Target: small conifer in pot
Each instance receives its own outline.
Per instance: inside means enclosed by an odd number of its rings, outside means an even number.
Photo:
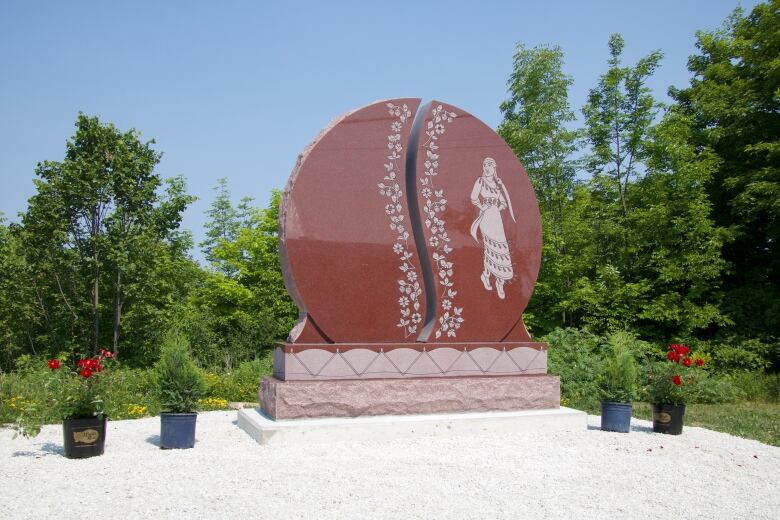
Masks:
[[[202,373],[192,358],[186,338],[180,332],[172,331],[166,335],[160,358],[155,366],[155,377],[158,397],[162,406],[160,444],[160,448],[190,448],[194,447],[198,402],[205,392],[206,386]]]

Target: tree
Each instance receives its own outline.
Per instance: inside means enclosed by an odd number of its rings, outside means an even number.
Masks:
[[[706,185],[717,224],[731,229],[734,234],[723,254],[732,267],[725,281],[725,306],[743,334],[758,335],[766,338],[780,337],[780,160],[780,63],[780,1],[772,0],[757,5],[747,17],[741,9],[736,9],[719,30],[697,32],[698,54],[690,57],[688,67],[693,75],[688,89],[669,89],[679,108],[694,123],[689,143],[698,150],[712,150],[719,160],[718,167]]]
[[[143,143],[135,129],[122,133],[111,124],[102,125],[98,118],[78,114],[75,135],[67,141],[65,160],[41,162],[37,168],[36,192],[22,220],[27,261],[41,274],[34,282],[45,321],[51,322],[48,313],[51,308],[66,309],[78,330],[77,334],[83,334],[83,322],[88,320],[93,354],[107,337],[100,325],[105,321],[111,323],[111,341],[114,351],[118,353],[123,314],[129,299],[144,299],[144,293],[131,294],[131,288],[142,279],[147,279],[160,244],[170,244],[180,223],[182,212],[194,198],[185,194],[183,179],[169,181],[165,195],[161,197],[162,179],[153,171],[162,156],[152,148],[153,141]],[[106,290],[110,296],[110,306],[101,297]],[[53,336],[69,336],[61,328]],[[111,319],[104,320],[107,308]],[[86,306],[90,316],[85,320]]]
[[[641,306],[648,300],[651,282],[636,276],[632,271],[632,259],[636,251],[629,220],[632,204],[629,199],[629,187],[637,181],[644,170],[650,131],[658,106],[646,85],[647,79],[653,74],[662,56],[658,50],[639,60],[635,66],[622,66],[621,60],[625,42],[619,34],[612,34],[608,43],[610,55],[607,72],[600,76],[597,86],[590,90],[587,103],[582,110],[585,117],[584,142],[590,147],[583,163],[591,178],[576,192],[569,209],[575,220],[570,226],[577,248],[571,250],[572,282],[560,305],[576,318],[571,324],[582,324],[599,333],[618,328],[631,329],[635,325]]]
[[[645,336],[666,340],[675,337],[689,338],[705,333],[714,326],[723,326],[733,323],[722,310],[722,281],[727,265],[722,256],[723,246],[732,236],[727,229],[717,226],[712,215],[712,206],[705,187],[720,164],[719,158],[708,149],[697,150],[690,142],[693,125],[692,120],[673,107],[651,132],[651,139],[647,147],[647,175],[633,187],[635,204],[629,223],[636,253],[632,272],[636,279],[647,280],[649,297],[638,312],[637,326]]]
[[[624,217],[629,214],[628,190],[631,180],[638,176],[641,162],[646,158],[646,146],[649,130],[659,107],[646,84],[647,79],[652,75],[662,59],[662,52],[657,50],[642,58],[632,67],[621,67],[621,57],[625,43],[621,35],[616,33],[610,36],[608,45],[610,53],[608,72],[600,77],[597,87],[590,90],[587,105],[582,109],[585,119],[587,140],[592,150],[587,162],[588,171],[593,175],[593,180],[606,197],[615,197],[619,200]]]
[[[554,218],[559,227],[545,228],[545,255],[554,255],[546,260],[536,293],[550,296],[538,310],[548,318],[539,322],[547,329],[560,324],[549,319],[550,308],[568,317],[567,325],[583,326],[598,334],[624,328],[661,341],[705,332],[712,326],[730,323],[721,308],[720,280],[725,266],[720,254],[728,233],[713,223],[708,197],[703,187],[718,164],[717,158],[694,148],[687,141],[691,131],[691,121],[676,110],[667,112],[659,125],[652,126],[659,107],[646,86],[662,55],[657,51],[640,60],[634,67],[620,65],[624,42],[620,35],[611,35],[608,69],[591,92],[583,112],[586,117],[585,142],[591,149],[584,163],[592,178],[577,184],[572,177],[560,177],[557,183],[560,213]],[[545,138],[519,140],[518,136],[533,135],[539,118],[539,96],[526,95],[528,116],[517,120],[522,129],[506,135],[508,141],[542,149],[555,139],[555,132],[539,132]],[[548,88],[553,92],[566,92],[550,74],[540,83],[530,74],[512,76],[525,83],[526,92]],[[551,190],[537,187],[544,219],[556,214],[547,194]],[[530,175],[538,176],[532,151],[520,148],[520,153],[527,158]],[[566,248],[549,248],[551,237]],[[546,66],[556,67],[554,59],[546,56]],[[573,164],[564,155],[556,164]],[[554,152],[546,151],[544,157],[555,157]]]
[[[234,207],[230,199],[230,193],[227,183],[227,178],[219,178],[214,189],[217,195],[206,213],[210,220],[205,224],[206,232],[206,238],[199,244],[210,264],[224,272],[228,277],[236,274],[218,258],[214,253],[214,249],[223,241],[229,242],[234,241],[241,227],[246,225],[252,211],[250,204],[254,200],[250,197],[245,197],[241,199],[238,206]]]
[[[542,46],[529,49],[519,42],[514,57],[514,69],[508,81],[509,98],[500,105],[503,119],[497,131],[514,151],[526,169],[540,204],[543,228],[543,261],[535,294],[528,311],[532,323],[537,320],[541,323],[565,325],[567,321],[566,308],[559,306],[560,295],[570,290],[573,280],[568,261],[570,237],[567,232],[571,229],[567,220],[568,210],[575,186],[575,164],[570,158],[576,147],[577,133],[565,126],[576,118],[568,103],[568,90],[574,80],[562,72],[563,54],[559,46]],[[560,319],[553,317],[557,313]]]
[[[226,270],[210,274],[198,291],[193,294],[186,330],[200,359],[207,364],[223,364],[230,366],[241,360],[253,358],[263,349],[286,337],[297,319],[298,311],[285,289],[279,260],[277,227],[280,193],[275,190],[268,209],[254,209],[244,225],[238,229],[234,240],[221,239],[213,250],[214,259]],[[225,272],[234,273],[230,277]]]
[[[27,351],[19,345],[26,345],[32,353],[36,352],[33,325],[37,319],[34,306],[35,298],[30,282],[32,273],[26,261],[20,240],[13,227],[8,225],[4,216],[0,212],[0,283],[0,347],[2,354],[0,358],[0,370],[13,368],[16,357]]]

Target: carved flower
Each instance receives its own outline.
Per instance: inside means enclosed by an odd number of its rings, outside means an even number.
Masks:
[[[440,124],[436,124],[434,130],[436,133],[436,134],[440,135],[444,133],[445,129],[443,125],[439,123]]]
[[[423,197],[427,199],[430,198],[432,192],[429,187],[424,187],[421,192]]]
[[[393,132],[400,132],[402,127],[401,123],[397,121],[396,121],[392,123],[391,128]]]
[[[433,236],[429,238],[429,245],[432,247],[437,247],[439,243],[439,241],[438,237],[434,236]]]
[[[417,279],[417,275],[415,271],[408,271],[407,274],[407,279],[412,282],[413,282]]]
[[[451,309],[452,305],[451,301],[448,299],[443,299],[441,305],[444,310],[448,310]]]
[[[421,322],[421,315],[418,313],[414,313],[411,317],[411,321],[416,324]]]
[[[409,305],[409,301],[407,297],[403,296],[399,298],[399,305],[402,307],[406,307]]]
[[[402,245],[399,243],[395,243],[393,247],[393,251],[397,254],[401,254],[402,253],[404,249]]]

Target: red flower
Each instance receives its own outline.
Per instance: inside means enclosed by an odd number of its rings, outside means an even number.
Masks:
[[[701,358],[697,358],[695,361],[696,365],[698,366],[702,366],[704,364],[704,360]]]
[[[100,351],[100,357],[103,358],[109,358],[109,359],[114,357],[114,354],[108,350],[103,348],[101,348]]]
[[[677,386],[680,386],[682,383],[681,377],[678,375],[674,375],[672,378],[672,383]]]
[[[79,373],[82,377],[87,378],[91,377],[92,373],[92,370],[89,368],[85,368],[87,367],[83,368],[82,369]]]
[[[692,362],[690,358],[685,358],[683,361],[683,365],[687,367],[690,367]]]
[[[668,347],[673,351],[676,352],[678,355],[683,356],[688,354],[690,350],[690,348],[684,345],[678,344],[672,344]]]
[[[60,368],[60,361],[57,359],[52,359],[48,361],[48,367],[52,370],[56,370]]]

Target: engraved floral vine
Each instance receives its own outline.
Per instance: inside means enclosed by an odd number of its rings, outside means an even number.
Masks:
[[[400,262],[399,269],[405,274],[398,280],[400,317],[397,326],[403,329],[405,339],[418,331],[419,326],[422,321],[421,308],[419,297],[422,293],[421,282],[415,267],[410,261],[414,254],[408,250],[408,241],[411,235],[404,220],[402,200],[403,194],[398,178],[401,171],[398,165],[398,161],[402,156],[401,133],[403,126],[413,114],[406,104],[399,106],[392,103],[387,103],[389,114],[398,118],[391,123],[391,132],[388,137],[387,147],[389,151],[388,162],[384,164],[385,170],[384,182],[378,184],[380,195],[386,197],[389,201],[385,207],[385,211],[389,218],[389,226],[397,235],[392,251],[399,256]]]
[[[457,332],[464,320],[462,316],[462,307],[455,306],[453,302],[458,292],[454,289],[453,274],[454,263],[447,259],[453,248],[449,247],[450,238],[446,230],[446,222],[437,215],[445,211],[447,202],[443,189],[435,189],[434,178],[439,174],[438,149],[436,142],[445,131],[445,124],[453,123],[456,113],[445,110],[441,104],[432,109],[431,119],[427,122],[425,131],[427,139],[423,146],[426,153],[424,165],[425,174],[420,180],[420,192],[425,201],[423,208],[425,215],[425,226],[430,232],[427,244],[433,249],[432,257],[435,263],[435,270],[438,270],[438,282],[443,288],[440,304],[442,311],[435,334],[436,339],[444,334],[448,337],[456,337]]]

